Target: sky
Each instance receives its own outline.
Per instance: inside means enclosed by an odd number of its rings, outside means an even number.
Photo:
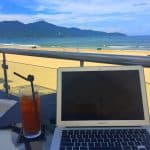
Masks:
[[[48,22],[59,26],[72,27],[77,27],[83,29],[90,29],[99,31],[112,32],[121,32],[130,35],[150,35],[150,0],[0,0],[0,21],[13,20],[17,20],[26,23],[35,22],[40,20],[44,20]]]

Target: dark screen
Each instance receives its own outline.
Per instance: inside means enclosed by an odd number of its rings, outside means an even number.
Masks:
[[[139,75],[139,71],[135,70],[126,70],[124,71],[93,71],[71,72],[63,72],[62,75],[62,116],[61,114],[62,121],[67,121],[88,120],[144,120],[144,116],[143,109],[141,92]]]

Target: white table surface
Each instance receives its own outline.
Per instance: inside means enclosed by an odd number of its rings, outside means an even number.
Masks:
[[[15,133],[8,129],[0,129],[0,149],[5,150],[25,150],[25,148],[24,144],[16,144],[17,139],[18,135],[18,134]],[[48,150],[50,149],[50,145],[52,137],[52,136],[50,133],[46,138],[46,140],[45,141],[41,141],[33,142],[31,144],[32,150]]]

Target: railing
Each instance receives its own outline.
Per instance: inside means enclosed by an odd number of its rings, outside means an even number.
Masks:
[[[100,54],[75,52],[64,52],[52,51],[34,50],[15,49],[13,48],[10,49],[6,48],[1,48],[0,51],[1,54],[2,52],[3,61],[2,65],[4,77],[4,81],[5,81],[4,85],[5,91],[8,96],[9,92],[9,88],[10,88],[8,84],[7,74],[10,73],[6,70],[8,70],[8,66],[7,66],[9,62],[6,64],[6,54],[22,55],[26,56],[30,56],[46,58],[53,58],[67,60],[79,61],[79,66],[81,66],[81,67],[85,65],[85,62],[89,62],[104,63],[110,64],[125,65],[141,65],[145,67],[150,67],[150,57],[148,56],[138,56],[120,55],[101,54]]]
[[[40,93],[42,95],[55,92],[56,86],[55,88],[56,83],[56,79],[54,77],[52,80],[51,76],[56,76],[56,68],[53,68],[40,66],[29,64],[19,63],[17,62],[7,61],[8,68],[7,73],[8,77],[9,93],[14,94],[12,95],[18,96],[20,87],[26,87],[30,86],[30,83],[26,81],[21,79],[14,75],[14,71],[15,72],[19,73],[25,76],[29,75],[30,74],[36,75],[35,78],[34,83],[38,89],[38,90]],[[49,77],[43,77],[44,75],[45,74],[49,75]],[[2,77],[2,74],[1,75]]]
[[[128,65],[141,65],[145,67],[150,67],[150,56],[137,56],[121,55],[103,54],[86,53],[72,52],[64,52],[52,51],[34,50],[15,49],[2,48],[1,47],[0,51],[3,55],[3,59],[5,59],[5,54],[9,54],[22,55],[31,56],[47,58],[53,58],[62,59],[73,60],[80,61],[80,63],[82,66],[85,61],[93,62],[106,63],[111,64]]]

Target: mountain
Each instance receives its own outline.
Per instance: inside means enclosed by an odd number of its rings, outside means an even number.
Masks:
[[[2,21],[4,22],[0,22],[0,38],[3,37],[3,38],[7,37],[77,37],[94,36],[126,36],[125,34],[121,33],[116,33],[118,32],[113,33],[109,33],[105,32],[90,30],[82,30],[78,28],[69,28],[65,27],[57,26],[53,24],[43,21],[33,22],[35,23],[24,24],[18,21]]]

